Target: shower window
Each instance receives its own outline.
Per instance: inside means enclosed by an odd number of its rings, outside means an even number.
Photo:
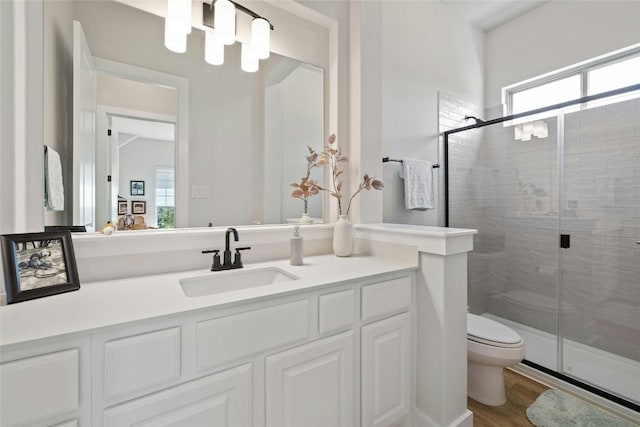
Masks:
[[[523,112],[581,98],[587,96],[625,87],[640,83],[640,44],[599,57],[556,71],[503,88],[503,103],[505,107],[505,115],[517,114]],[[601,105],[605,102],[618,102],[622,100],[640,97],[640,92],[636,91],[617,98],[613,97],[605,101],[591,102],[581,108],[589,108]],[[552,116],[555,112],[548,112],[543,115],[528,118],[530,119]],[[565,112],[580,110],[579,105]]]

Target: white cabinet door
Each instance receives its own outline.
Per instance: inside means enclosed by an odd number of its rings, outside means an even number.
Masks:
[[[305,345],[268,357],[266,361],[266,425],[272,427],[352,427],[354,423],[354,345],[353,332],[351,331]]]
[[[410,374],[411,370],[410,343],[410,313],[405,313],[363,327],[361,336],[362,342],[361,350],[362,364],[361,368],[362,376],[362,387],[361,391],[362,405],[362,425],[366,427],[376,427],[389,426],[398,421],[410,412],[410,391],[411,387]]]
[[[3,349],[0,354],[0,427],[18,426],[46,427],[59,424],[68,426],[71,419],[82,425],[89,425],[90,409],[89,337],[80,337],[75,339],[63,340],[35,345],[27,345],[8,351]]]
[[[128,426],[147,427],[242,427],[252,425],[251,375],[252,367],[248,364],[212,375],[107,409],[103,413],[103,427],[124,427]]]

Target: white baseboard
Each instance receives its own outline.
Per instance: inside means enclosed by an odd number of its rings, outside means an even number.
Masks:
[[[418,409],[414,407],[413,426],[416,427],[473,427],[473,414],[471,411],[467,410],[459,417],[451,423],[447,425],[442,425],[435,422],[429,417]]]

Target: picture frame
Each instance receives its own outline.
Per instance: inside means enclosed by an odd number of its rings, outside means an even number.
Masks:
[[[146,214],[146,201],[132,201],[132,214],[136,215]]]
[[[69,231],[47,231],[49,232],[1,235],[0,239],[7,303],[10,304],[72,291],[78,290],[80,285],[71,235]]]
[[[126,201],[118,201],[118,215],[125,215],[127,212],[128,214],[128,202]]]
[[[131,180],[130,183],[130,194],[133,196],[141,196],[145,195],[145,181],[135,180]]]

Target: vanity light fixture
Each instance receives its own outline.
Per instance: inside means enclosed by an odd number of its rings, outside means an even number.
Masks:
[[[215,0],[214,27],[215,28],[214,37],[220,42],[225,45],[234,45],[236,33],[236,9],[230,0]]]
[[[254,48],[251,44],[247,43],[241,43],[241,69],[246,72],[254,72],[258,71],[259,67],[259,59],[256,53]]]
[[[212,65],[222,65],[224,62],[224,44],[217,39],[213,31],[205,31],[205,61]]]
[[[530,141],[533,137],[540,138],[544,138],[548,137],[548,124],[543,120],[537,120],[537,121],[519,124],[514,127],[515,140]]]
[[[266,18],[262,17],[251,10],[231,0],[214,0],[210,3],[203,2],[203,25],[212,29],[205,33],[205,59],[209,64],[220,65],[224,62],[224,45],[230,45],[235,42],[236,30],[236,11],[242,12],[252,17],[251,30],[251,38],[249,43],[242,43],[241,58],[241,69],[246,72],[256,72],[259,68],[259,60],[268,58],[270,54],[270,33],[274,28]]]
[[[164,42],[166,47],[170,50],[178,53],[182,53],[186,51],[187,39],[187,35],[191,32],[191,28],[192,5],[191,0],[168,0],[167,5],[167,14],[165,20],[165,38]]]

